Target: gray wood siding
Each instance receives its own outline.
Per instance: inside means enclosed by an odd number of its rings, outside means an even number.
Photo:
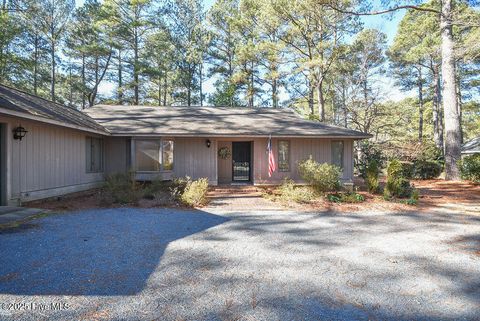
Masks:
[[[105,151],[105,172],[108,174],[120,173],[124,173],[130,170],[129,158],[130,156],[130,139],[123,137],[106,137],[104,141]]]
[[[9,158],[9,199],[29,200],[53,196],[84,189],[89,188],[103,180],[103,173],[86,173],[86,137],[95,135],[77,130],[26,120],[0,116],[0,123],[8,123],[7,137],[9,148],[7,157]],[[21,124],[28,132],[23,140],[14,140],[11,130]]]
[[[206,177],[208,178],[211,184],[217,184],[217,141],[211,139],[211,145],[208,149],[205,144],[206,138],[175,138],[174,155],[174,173],[175,177],[181,177],[188,176],[194,179]]]
[[[228,158],[224,159],[218,157],[218,182],[221,184],[226,183],[230,183],[232,180],[232,156],[230,155]],[[217,151],[221,148],[226,147],[230,150],[230,154],[232,151],[232,142],[223,141],[219,141],[218,143],[218,147]]]
[[[251,141],[253,145],[252,161],[253,165],[252,170],[253,184],[279,184],[287,177],[297,181],[301,181],[297,168],[298,163],[312,155],[313,159],[321,163],[331,163],[331,139],[305,138],[298,138],[272,139],[273,149],[276,161],[278,161],[278,140],[290,140],[290,172],[284,172],[275,171],[272,176],[268,178],[268,155],[266,151],[267,138],[238,137],[240,138],[223,138],[211,139],[213,145],[209,148],[205,147],[205,138],[175,138],[175,176],[179,177],[187,175],[193,178],[208,177],[211,182],[226,183],[231,182],[231,157],[225,161],[219,158],[217,152],[220,147],[226,146],[231,149],[231,141]],[[353,140],[344,138],[344,160],[343,181],[351,181],[353,177]]]
[[[290,178],[296,181],[301,181],[297,168],[299,162],[312,156],[315,161],[322,163],[331,163],[331,139],[289,138],[282,139],[272,138],[272,145],[276,161],[278,161],[278,140],[286,140],[290,141],[290,171],[286,172],[279,172],[278,170],[273,173],[272,177],[268,177],[268,156],[266,149],[268,138],[254,140],[254,183],[259,184],[276,184],[281,183],[284,178]],[[353,140],[349,139],[344,139],[344,160],[343,180],[348,181],[353,179],[353,164],[352,160]]]

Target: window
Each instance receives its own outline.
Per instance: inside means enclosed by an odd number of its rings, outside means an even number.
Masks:
[[[290,150],[290,146],[289,141],[279,141],[278,144],[278,168],[280,172],[285,172],[290,170],[289,162]]]
[[[163,140],[162,147],[163,170],[173,170],[173,146],[174,142],[171,140]]]
[[[156,140],[135,140],[135,153],[136,171],[160,171],[160,141]]]
[[[103,141],[101,138],[87,137],[86,140],[86,169],[87,173],[94,173],[103,171]]]
[[[344,150],[344,146],[343,141],[332,141],[331,145],[332,155],[332,164],[337,166],[343,169]]]
[[[173,170],[173,150],[174,142],[171,140],[155,140],[152,139],[148,140],[135,140],[135,167],[137,171],[152,172],[157,172],[163,170]]]

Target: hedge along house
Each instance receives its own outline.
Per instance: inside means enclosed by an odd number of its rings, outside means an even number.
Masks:
[[[343,169],[342,181],[351,183],[353,179],[353,144],[355,140],[369,138],[368,134],[303,119],[290,109],[207,107],[163,107],[98,105],[84,111],[109,131],[110,135],[106,149],[106,166],[107,172],[125,171],[132,167],[138,180],[150,180],[156,178],[167,180],[173,177],[189,176],[195,178],[207,177],[212,185],[237,183],[264,184],[279,184],[287,177],[300,182],[300,178],[297,168],[298,162],[311,156],[317,161],[336,164]],[[271,135],[277,170],[269,178],[267,144]]]
[[[97,105],[82,112],[5,86],[0,85],[0,187],[1,205],[16,205],[23,202],[80,191],[99,186],[104,180],[105,174],[124,173],[133,170],[138,180],[169,179],[186,176],[194,178],[207,177],[212,185],[223,184],[279,184],[286,176],[300,182],[297,166],[298,162],[311,156],[317,161],[335,164],[343,168],[343,181],[347,183],[353,180],[353,144],[355,140],[369,138],[368,134],[303,119],[289,109],[200,107],[161,107]],[[277,170],[269,178],[267,145],[271,135]]]

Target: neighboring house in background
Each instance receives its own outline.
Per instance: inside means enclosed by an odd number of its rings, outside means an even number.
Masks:
[[[5,86],[0,85],[0,94],[1,204],[12,204],[84,190],[98,186],[103,182],[105,174],[134,170],[137,180],[150,180],[156,178],[167,180],[177,177],[188,176],[194,178],[207,177],[212,185],[237,183],[266,184],[278,184],[287,177],[300,182],[297,166],[298,162],[311,156],[317,161],[335,164],[343,168],[343,182],[348,183],[353,181],[353,144],[355,140],[372,137],[365,133],[303,119],[290,110],[265,108],[183,107],[162,107],[97,105],[82,112]],[[268,156],[266,147],[270,135],[277,166],[272,178],[268,176]],[[21,127],[27,131],[26,136],[19,140]]]
[[[480,136],[479,136],[463,144],[462,147],[461,152],[462,156],[466,156],[474,154],[480,154]]]

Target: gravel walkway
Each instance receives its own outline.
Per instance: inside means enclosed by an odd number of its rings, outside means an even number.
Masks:
[[[480,320],[480,216],[406,213],[366,213],[344,214],[322,213],[297,213],[282,211],[223,212],[219,209],[185,211],[166,209],[108,209],[77,212],[50,216],[36,220],[21,230],[0,231],[0,320]]]

